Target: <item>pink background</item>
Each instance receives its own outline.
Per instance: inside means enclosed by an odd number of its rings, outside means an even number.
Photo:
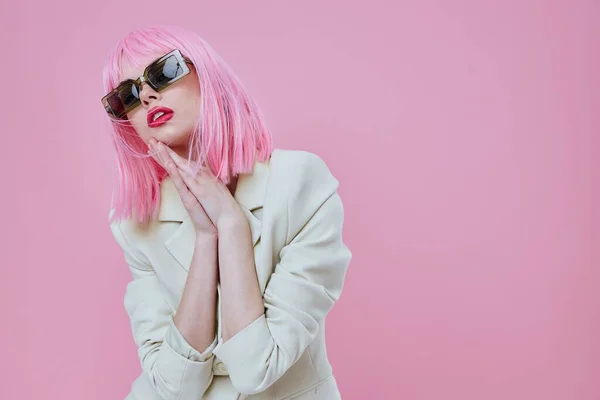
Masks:
[[[592,195],[599,197],[598,129],[600,4],[596,1],[262,1],[36,1],[3,3],[0,18],[4,49],[1,63],[3,118],[2,190],[3,230],[0,290],[2,313],[0,399],[123,399],[140,369],[121,298],[130,275],[106,221],[116,166],[101,110],[101,68],[108,51],[120,37],[136,26],[164,23],[179,24],[198,31],[228,60],[261,104],[273,130],[277,147],[310,150],[322,156],[339,179],[346,208],[345,238],[354,255],[343,297],[329,318],[328,350],[344,399],[587,400],[600,399],[600,253],[597,209],[592,211]]]

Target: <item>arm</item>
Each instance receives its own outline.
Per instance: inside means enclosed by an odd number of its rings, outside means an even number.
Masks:
[[[216,319],[218,270],[217,265],[217,237],[212,235],[201,236],[198,232],[194,252],[180,304],[173,319],[178,331],[194,349],[208,349],[210,353],[216,344]]]
[[[219,266],[221,277],[222,315],[226,342],[217,345],[213,352],[226,366],[233,384],[241,393],[252,394],[264,391],[285,373],[301,356],[318,333],[319,324],[325,317],[341,294],[345,274],[351,258],[351,253],[342,241],[343,205],[332,180],[313,179],[313,183],[298,182],[300,188],[289,206],[289,231],[292,238],[280,253],[280,260],[276,265],[264,294],[263,304],[259,305],[259,295],[251,243],[245,230],[228,228],[226,232],[219,232]],[[309,173],[306,178],[309,182],[315,177]]]
[[[243,216],[238,218],[228,220],[219,226],[219,234],[222,238],[219,242],[218,252],[219,256],[219,272],[221,276],[222,336],[222,341],[226,342],[233,336],[261,316],[264,312],[264,306],[256,272],[252,242],[251,233],[248,223]]]
[[[117,242],[121,247],[134,279],[127,284],[124,305],[130,318],[132,330],[142,368],[148,375],[153,389],[161,399],[197,400],[212,382],[212,349],[216,344],[216,339],[202,354],[196,349],[203,349],[210,342],[209,337],[214,338],[216,282],[211,296],[212,281],[211,274],[216,275],[216,268],[205,264],[209,259],[211,263],[216,259],[216,244],[211,253],[209,244],[197,243],[178,313],[174,316],[161,291],[160,284],[153,268],[131,249],[118,223],[111,224],[112,232]],[[189,306],[195,301],[204,306],[194,308]],[[207,296],[202,297],[201,292]]]

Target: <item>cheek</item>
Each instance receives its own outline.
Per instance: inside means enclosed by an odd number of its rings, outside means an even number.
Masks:
[[[194,79],[195,77],[191,75],[187,76],[180,82],[182,84],[174,86],[174,99],[181,110],[189,117],[198,113],[200,102],[200,91],[198,87],[198,82]]]
[[[181,109],[191,109],[195,102],[197,104],[199,100],[199,95],[196,88],[191,87],[182,85],[182,86],[177,88],[171,93],[169,95],[168,101],[173,103],[173,104]]]
[[[186,108],[187,108],[189,114],[197,116],[199,112],[200,104],[201,97],[197,90],[190,90],[187,94],[188,101],[187,104]]]
[[[178,118],[183,121],[186,126],[192,123],[197,119],[199,112],[200,99],[195,93],[188,91],[181,91],[178,95],[171,104],[172,104],[176,114],[175,118]]]

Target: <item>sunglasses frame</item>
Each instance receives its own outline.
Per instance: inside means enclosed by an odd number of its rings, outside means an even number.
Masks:
[[[142,75],[136,79],[128,79],[121,82],[111,91],[109,93],[102,97],[101,101],[108,115],[113,119],[126,120],[127,118],[126,114],[139,106],[141,102],[139,98],[134,104],[123,110],[120,114],[115,112],[110,105],[108,101],[109,98],[114,95],[118,95],[123,85],[129,84],[133,82],[139,88],[142,83],[147,83],[154,90],[158,92],[162,91],[174,83],[190,73],[190,69],[187,64],[193,65],[192,61],[188,58],[182,55],[178,49],[174,49],[168,53],[154,60],[147,65]],[[148,72],[152,66],[174,55],[183,69],[183,73],[174,78],[165,85],[159,89],[149,80]]]

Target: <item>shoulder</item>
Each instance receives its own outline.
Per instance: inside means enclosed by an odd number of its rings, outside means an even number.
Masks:
[[[110,229],[116,241],[124,248],[130,249],[135,247],[134,245],[137,237],[142,236],[143,231],[135,221],[131,219],[125,219],[110,221],[114,213],[114,209],[110,208],[108,216]]]
[[[147,258],[138,245],[141,239],[139,226],[132,219],[126,219],[111,221],[110,220],[114,211],[112,208],[109,212],[109,223],[110,229],[115,240],[122,250],[129,265],[137,269],[146,270],[151,270],[152,268]]]
[[[339,182],[333,175],[323,159],[314,153],[297,150],[286,150],[276,149],[271,156],[269,171],[269,182],[267,194],[271,206],[279,211],[279,216],[286,216],[280,220],[286,220],[288,225],[288,237],[292,237],[316,212],[330,197],[337,193]]]
[[[270,164],[270,174],[273,181],[284,183],[284,186],[293,193],[301,193],[308,190],[327,191],[331,194],[336,190],[339,184],[338,180],[334,177],[324,160],[317,154],[301,150],[297,150],[275,149],[272,154]]]
[[[136,229],[136,225],[133,220],[129,219],[123,219],[111,221],[111,219],[115,212],[115,208],[110,208],[108,215],[109,225],[112,232],[115,236],[124,235],[131,232]]]
[[[114,213],[114,209],[110,208],[108,217],[109,221],[109,226],[112,234],[119,245],[124,249],[129,249],[129,240],[131,240],[126,237],[131,235],[130,231],[133,229],[131,220],[120,220],[112,221],[110,220]],[[126,232],[130,234],[128,236]]]

